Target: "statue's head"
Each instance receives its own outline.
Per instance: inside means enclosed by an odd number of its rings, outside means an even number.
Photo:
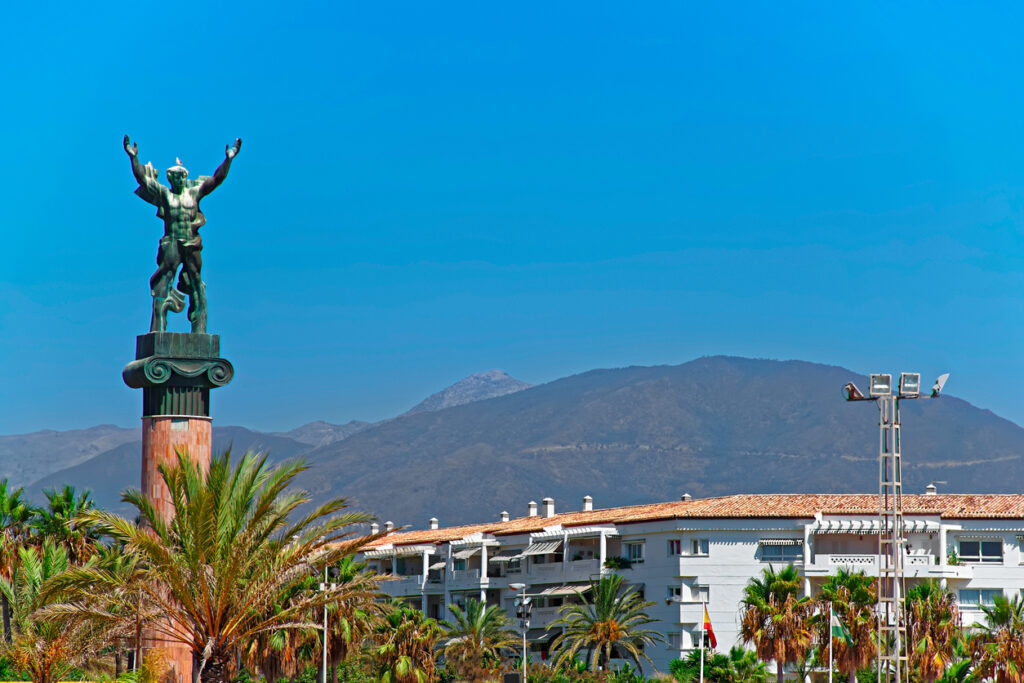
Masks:
[[[188,175],[188,170],[182,164],[180,158],[176,158],[176,165],[167,169],[166,174],[172,189],[176,192],[180,191],[184,187],[185,181]]]

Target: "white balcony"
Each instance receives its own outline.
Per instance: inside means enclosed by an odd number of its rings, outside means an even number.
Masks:
[[[447,584],[449,588],[464,587],[479,587],[481,582],[481,574],[480,569],[467,569],[465,570],[456,570],[451,572],[451,576]]]
[[[422,588],[422,577],[418,575],[413,576],[400,576],[395,580],[386,580],[381,582],[381,588],[383,592],[393,596],[420,595]]]
[[[874,553],[817,553],[812,564],[805,569],[805,573],[811,576],[833,575],[840,568],[856,571],[863,571],[870,575],[878,575],[878,556]],[[940,578],[969,579],[973,574],[970,566],[955,566],[938,564],[936,554],[907,554],[903,556],[904,575],[908,578]]]
[[[545,628],[551,623],[559,618],[559,607],[546,607],[544,608],[535,608],[532,612],[530,622],[530,628]]]

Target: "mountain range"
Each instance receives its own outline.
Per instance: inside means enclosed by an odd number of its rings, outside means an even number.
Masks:
[[[432,516],[445,525],[495,519],[503,509],[522,516],[529,501],[551,496],[559,509],[577,509],[584,494],[593,496],[597,507],[676,499],[685,492],[698,497],[733,493],[812,492],[877,492],[877,413],[872,404],[843,402],[839,389],[850,379],[864,387],[865,378],[844,368],[798,361],[704,357],[681,365],[594,370],[532,387],[503,374],[481,373],[431,397],[403,415],[378,423],[311,423],[290,432],[261,433],[237,427],[214,427],[214,449],[268,450],[274,461],[301,455],[311,467],[298,482],[319,500],[344,495],[355,507],[396,523],[422,529]],[[940,399],[903,402],[903,471],[906,491],[922,491],[931,480],[948,481],[940,490],[954,492],[1018,492],[1024,488],[1024,428],[949,395]],[[139,481],[139,448],[136,431],[97,426],[97,437],[108,449],[81,443],[47,459],[49,472],[33,481],[31,490],[68,483],[91,489],[99,503],[117,510],[118,491]],[[52,443],[70,439],[49,432],[0,438],[4,467],[0,476],[39,470],[41,463],[22,464],[21,446],[29,459],[44,452],[46,438]]]

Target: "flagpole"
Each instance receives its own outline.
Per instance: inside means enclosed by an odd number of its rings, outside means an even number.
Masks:
[[[829,646],[829,672],[828,677],[829,683],[832,683],[833,679],[833,647],[832,643],[833,637],[832,631],[833,611],[833,607],[831,602],[829,602],[829,624],[828,628]]]
[[[700,675],[699,679],[700,683],[703,683],[704,679],[704,636],[705,632],[704,615],[706,612],[706,603],[702,602],[702,606],[700,640]]]

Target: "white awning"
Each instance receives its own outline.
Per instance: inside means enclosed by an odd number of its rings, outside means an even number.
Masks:
[[[856,520],[822,520],[814,524],[811,528],[812,533],[819,534],[867,534],[879,532],[880,526],[878,519],[860,519]],[[939,523],[927,520],[911,520],[905,518],[903,522],[903,533],[916,533],[935,532],[940,529]]]
[[[567,536],[571,538],[592,536],[595,537],[603,534],[607,536],[617,536],[618,532],[615,527],[603,526],[581,526],[541,532],[531,534],[531,540],[536,541],[552,539],[559,539]]]
[[[557,586],[550,586],[532,595],[539,596],[551,597],[560,596],[566,596],[586,593],[592,589],[592,585],[588,583],[584,584],[572,584]]]
[[[488,562],[508,562],[515,559],[519,559],[523,557],[523,549],[502,549],[497,553],[488,557]]]
[[[424,553],[433,554],[434,550],[434,545],[412,545],[408,546],[400,546],[392,548],[367,550],[362,553],[366,559],[376,559],[398,557],[418,556]]]
[[[442,569],[446,567],[446,562],[442,561],[438,562],[429,565],[429,570],[435,570]]]
[[[468,558],[479,552],[481,548],[477,547],[476,548],[472,548],[458,551],[452,554],[453,559],[463,560]]]
[[[758,544],[765,546],[799,546],[803,545],[802,539],[782,538],[768,538],[764,539],[760,539]]]
[[[562,544],[562,540],[546,542],[533,543],[526,548],[522,553],[523,556],[538,555],[543,555],[553,553],[558,551]]]

